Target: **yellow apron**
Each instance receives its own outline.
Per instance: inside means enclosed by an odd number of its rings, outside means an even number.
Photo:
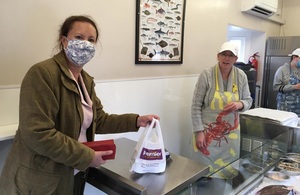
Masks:
[[[219,89],[219,81],[218,77],[222,75],[218,73],[218,65],[215,69],[216,85],[216,90],[214,93],[214,97],[210,103],[210,106],[202,109],[202,120],[205,130],[205,137],[208,147],[199,149],[197,148],[195,138],[195,134],[193,134],[193,138],[192,142],[194,158],[201,162],[210,166],[210,171],[208,175],[222,168],[238,158],[239,157],[240,143],[240,138],[239,121],[238,112],[232,112],[228,113],[223,111],[226,105],[231,102],[238,101],[239,99],[237,83],[235,76],[234,70],[232,70],[229,76],[228,80],[228,84],[227,91]],[[228,166],[228,170],[225,170],[225,172],[219,172],[220,178],[227,178],[227,175],[237,174],[236,170]]]

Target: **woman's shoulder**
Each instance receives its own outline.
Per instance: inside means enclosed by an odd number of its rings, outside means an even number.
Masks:
[[[215,66],[210,67],[206,68],[200,73],[206,75],[210,75],[214,72]]]
[[[201,80],[203,81],[207,79],[212,77],[214,68],[212,67],[208,67],[210,68],[207,68],[201,71],[201,72],[198,77],[198,81]]]
[[[54,55],[54,56],[36,63],[32,66],[30,67],[29,71],[46,71],[51,73],[60,72],[62,68],[63,69],[66,69],[63,71],[67,71],[67,65],[62,52],[59,53]]]
[[[290,64],[288,63],[286,63],[284,64],[278,68],[276,72],[279,73],[287,74],[288,73],[289,75],[290,71]]]
[[[238,75],[245,77],[247,77],[246,73],[244,72],[245,71],[237,67],[233,66],[233,68],[235,71],[235,73],[236,71]]]
[[[31,66],[27,72],[24,78],[24,80],[30,79],[37,80],[46,80],[51,81],[58,80],[61,76],[62,71],[61,70],[59,66],[56,62],[53,57],[52,57],[39,62]]]
[[[52,70],[58,67],[54,65],[55,63],[54,59],[53,58],[49,58],[49,59],[44,60],[37,63],[31,66],[28,72],[32,72],[47,71],[54,71]]]
[[[279,68],[283,70],[288,70],[289,71],[291,67],[292,66],[288,63],[286,63]]]

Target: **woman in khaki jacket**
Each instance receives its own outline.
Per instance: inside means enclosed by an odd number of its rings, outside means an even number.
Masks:
[[[102,105],[95,92],[95,84],[92,77],[83,70],[83,66],[94,56],[96,44],[98,40],[98,30],[96,25],[88,16],[72,16],[67,18],[61,27],[59,36],[60,52],[53,57],[32,66],[24,78],[21,87],[20,95],[19,126],[11,149],[2,172],[0,180],[0,194],[11,195],[15,194],[34,195],[60,194],[62,195],[83,194],[86,171],[88,167],[97,167],[104,163],[102,156],[111,154],[113,151],[100,151],[96,152],[80,142],[93,141],[95,134],[116,133],[130,131],[137,131],[140,126],[144,126],[154,118],[159,119],[157,115],[150,115],[140,116],[136,114],[128,114],[118,115],[105,113]]]

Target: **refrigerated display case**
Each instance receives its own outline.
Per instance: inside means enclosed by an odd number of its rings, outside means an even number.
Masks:
[[[278,171],[278,163],[282,162],[282,158],[288,154],[295,153],[300,155],[299,143],[297,135],[299,134],[300,130],[298,127],[292,127],[283,125],[270,120],[263,119],[255,117],[251,117],[244,115],[240,115],[241,139],[241,143],[240,158],[212,174],[207,177],[204,177],[193,183],[187,188],[181,191],[179,195],[199,194],[220,195],[227,195],[246,194],[253,195],[264,188],[274,185],[277,186],[291,186],[295,190],[300,192],[300,172],[294,172],[295,174],[289,176],[289,178],[281,181],[276,181],[264,176],[271,171]]]

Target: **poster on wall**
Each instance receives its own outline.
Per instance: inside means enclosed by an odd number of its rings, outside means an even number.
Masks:
[[[185,7],[185,0],[137,0],[136,13],[136,33],[135,64],[183,64],[183,51]]]

